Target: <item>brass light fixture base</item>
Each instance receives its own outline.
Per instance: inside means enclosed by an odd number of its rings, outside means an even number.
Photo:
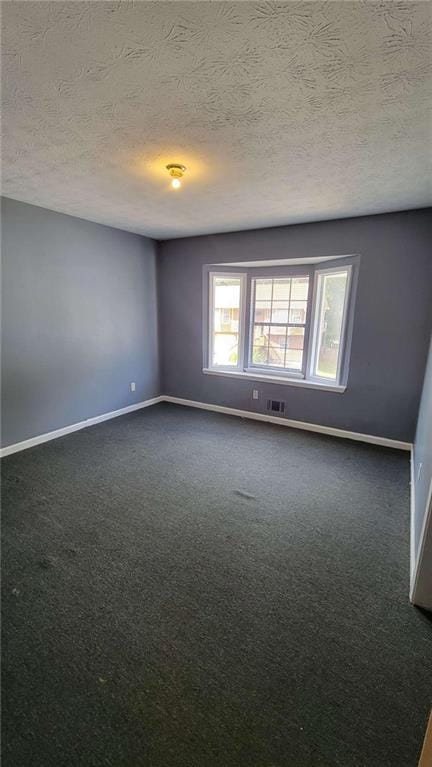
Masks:
[[[166,168],[172,178],[182,178],[183,174],[187,170],[185,166],[181,164],[173,163],[166,165]]]

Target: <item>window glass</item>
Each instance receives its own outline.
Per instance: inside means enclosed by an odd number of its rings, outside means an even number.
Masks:
[[[272,304],[271,323],[282,323],[287,324],[288,320],[289,304],[284,302],[278,301],[273,301]]]
[[[317,286],[317,314],[315,326],[315,337],[316,353],[313,371],[314,376],[337,380],[339,361],[341,351],[342,329],[348,279],[348,270],[318,275]]]
[[[256,301],[271,301],[272,297],[272,280],[258,280],[256,284]]]
[[[291,287],[291,279],[279,279],[273,281],[273,294],[272,299],[275,301],[283,301],[288,303],[290,299]]]
[[[239,357],[240,304],[241,294],[241,283],[240,278],[213,277],[213,315],[212,366],[237,366]]]
[[[255,308],[255,322],[269,322],[271,317],[271,308],[272,306],[271,301],[256,301]]]
[[[309,277],[301,277],[266,279],[257,279],[255,283],[253,315],[251,363],[256,366],[261,366],[301,372],[303,365],[305,326],[307,315],[307,303],[309,284]]]
[[[210,278],[209,323],[209,367],[225,369],[231,372],[249,372],[248,367],[256,368],[256,374],[302,378],[324,385],[340,384],[341,370],[345,368],[344,346],[348,296],[352,266],[339,265],[332,268],[312,268],[307,271],[314,275],[314,291],[310,291],[310,279],[308,274],[297,276],[256,277],[252,270],[240,270],[235,273],[212,272]],[[245,317],[245,305],[250,316]]]
[[[304,350],[304,341],[305,329],[298,327],[290,327],[288,330],[286,352],[286,367],[292,368],[297,370],[301,370]]]
[[[291,301],[306,301],[308,297],[308,293],[309,281],[308,277],[301,277],[299,278],[294,278],[292,281],[292,288],[290,297]]]

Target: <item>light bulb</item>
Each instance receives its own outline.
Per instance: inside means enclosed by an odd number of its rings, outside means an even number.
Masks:
[[[184,165],[177,163],[171,163],[166,166],[166,169],[171,177],[171,185],[173,189],[179,189],[181,186],[181,179],[186,169]]]

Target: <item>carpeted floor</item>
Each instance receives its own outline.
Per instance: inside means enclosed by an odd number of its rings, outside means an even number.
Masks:
[[[432,620],[408,604],[409,538],[409,455],[401,452],[162,403],[3,459],[3,652],[3,767],[416,767],[432,697]]]

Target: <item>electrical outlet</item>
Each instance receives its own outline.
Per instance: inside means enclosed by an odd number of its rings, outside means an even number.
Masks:
[[[259,398],[259,393],[257,389],[253,389],[252,396],[254,400],[258,400]]]
[[[136,388],[136,386],[135,382],[131,382],[130,385],[130,390],[131,392],[135,392]]]
[[[417,481],[419,481],[421,476],[423,464],[422,461],[419,465],[417,475]]]

